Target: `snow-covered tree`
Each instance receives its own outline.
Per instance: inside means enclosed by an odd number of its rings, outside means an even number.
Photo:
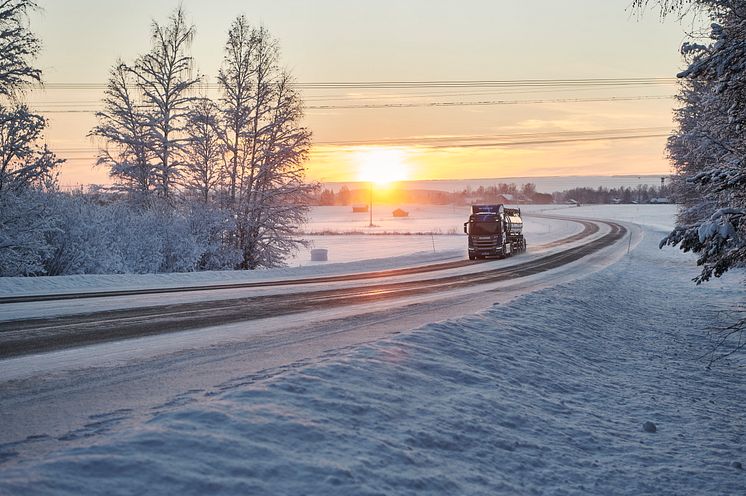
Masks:
[[[225,120],[227,150],[231,156],[226,170],[228,183],[228,193],[229,203],[233,206],[245,172],[248,152],[247,145],[251,143],[250,128],[251,115],[257,104],[256,99],[254,58],[259,40],[255,29],[250,26],[244,15],[236,18],[230,28],[225,46],[223,63],[218,75],[218,82],[222,95],[220,101]]]
[[[0,96],[9,97],[15,96],[18,92],[32,83],[41,81],[41,70],[33,66],[31,62],[37,55],[40,49],[40,42],[28,28],[27,17],[30,11],[36,9],[36,3],[32,0],[0,0]]]
[[[680,79],[679,107],[675,114],[678,128],[669,139],[668,152],[677,173],[675,180],[676,199],[682,206],[676,228],[663,242],[697,254],[702,271],[696,280],[702,282],[721,275],[732,267],[742,265],[746,259],[746,133],[746,20],[746,0],[661,0],[656,2],[664,15],[694,9],[711,20],[709,41],[703,44],[693,40],[682,45],[682,53],[688,67],[678,75]],[[636,4],[639,8],[654,2],[637,0]]]
[[[40,42],[29,29],[27,16],[36,6],[35,2],[28,0],[0,0],[0,275],[36,275],[45,273],[44,263],[51,250],[47,237],[56,229],[47,200],[47,190],[54,187],[57,167],[65,161],[59,159],[48,148],[43,139],[46,122],[43,116],[31,112],[27,106],[19,101],[19,97],[28,86],[41,80],[41,70],[31,65],[40,48]]]
[[[59,159],[51,152],[43,141],[43,131],[46,126],[46,120],[41,116],[30,112],[27,106],[22,104],[10,109],[0,105],[0,196],[7,191],[17,191],[31,187],[44,187],[53,182],[55,169],[65,161]]]
[[[103,102],[104,110],[96,113],[99,123],[90,133],[105,140],[105,145],[99,152],[97,164],[108,167],[110,176],[117,181],[117,187],[129,194],[134,203],[144,206],[148,204],[157,179],[153,159],[149,118],[144,112],[134,85],[134,76],[131,69],[119,60],[111,70]]]
[[[41,70],[31,65],[31,61],[36,57],[41,47],[40,42],[29,29],[27,15],[37,7],[33,0],[0,0],[0,95],[6,102],[0,101],[0,196],[9,191],[18,191],[23,188],[46,185],[52,178],[54,171],[61,163],[43,142],[42,133],[46,126],[46,120],[41,116],[30,111],[27,105],[18,102],[16,98],[21,91],[32,83],[41,81]]]
[[[106,146],[99,154],[99,164],[106,164],[123,189],[133,198],[143,218],[138,221],[126,213],[133,203],[121,207],[118,239],[110,243],[121,271],[147,272],[280,266],[291,251],[304,242],[296,237],[297,227],[304,222],[314,185],[304,184],[304,163],[310,144],[310,132],[300,125],[303,107],[289,75],[279,68],[277,43],[264,28],[252,28],[244,17],[238,17],[231,27],[218,80],[222,96],[218,103],[192,95],[199,78],[193,75],[193,61],[188,52],[195,28],[186,22],[183,10],[177,9],[166,24],[152,23],[152,49],[130,66],[119,61],[112,70],[98,125],[90,133],[105,140]],[[79,270],[82,258],[69,248],[88,236],[83,228],[73,233],[54,237],[54,247],[65,246],[65,251],[55,251],[53,271]],[[127,240],[128,225],[135,225],[134,240]],[[83,212],[89,207],[73,206],[72,212]],[[90,268],[97,267],[91,260],[82,264]],[[153,202],[156,195],[167,200]]]
[[[185,128],[186,138],[184,149],[184,162],[183,183],[187,190],[195,193],[205,205],[216,196],[217,189],[220,185],[225,163],[225,140],[220,121],[220,110],[215,103],[207,98],[201,98],[195,102],[189,112]]]
[[[296,231],[306,220],[311,194],[316,191],[318,185],[305,183],[305,162],[310,145],[310,131],[299,125],[302,114],[302,104],[289,75],[283,72],[275,83],[273,90],[272,112],[268,116],[265,134],[261,133],[257,139],[259,150],[253,159],[257,164],[251,167],[254,174],[252,188],[245,200],[250,207],[247,215],[238,217],[243,222],[244,262],[247,269],[261,266],[270,267],[280,265],[303,242],[297,238]]]
[[[148,143],[151,151],[155,157],[154,168],[157,180],[156,187],[159,193],[168,201],[172,200],[173,190],[181,172],[182,164],[179,157],[184,141],[183,131],[189,107],[194,98],[191,94],[192,89],[201,79],[193,75],[193,59],[188,53],[195,31],[195,27],[187,23],[184,11],[179,7],[164,25],[153,21],[151,34],[152,46],[150,51],[138,59],[133,69],[137,85],[143,96],[144,112],[148,119],[147,124],[150,137]]]
[[[289,74],[281,69],[278,64],[279,52],[278,43],[265,28],[250,27],[244,16],[240,16],[232,24],[226,45],[223,66],[218,77],[226,131],[227,148],[230,155],[227,175],[230,206],[235,213],[236,223],[235,243],[244,256],[240,268],[250,269],[281,265],[286,256],[304,242],[295,236],[298,227],[306,218],[311,193],[317,186],[304,183],[304,164],[310,145],[310,132],[300,125],[302,115],[302,103]]]

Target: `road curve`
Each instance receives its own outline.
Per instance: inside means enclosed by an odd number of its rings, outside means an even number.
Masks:
[[[485,262],[485,260],[474,261],[464,260],[412,267],[368,272],[285,280],[248,282],[244,283],[215,284],[199,286],[175,287],[87,292],[49,294],[0,297],[0,304],[21,303],[111,297],[187,292],[212,290],[243,289],[300,285],[304,284],[354,281],[384,278],[440,271],[463,267]],[[582,231],[568,237],[532,247],[539,249],[546,249],[584,239],[598,232],[599,228],[596,223],[577,219],[561,218],[561,220],[575,222],[583,226]],[[559,218],[549,216],[533,215],[542,218]]]
[[[79,315],[0,323],[0,359],[125,339],[298,313],[302,312],[438,292],[482,284],[493,283],[540,273],[575,261],[613,244],[625,236],[627,230],[620,224],[604,221],[581,221],[584,226],[583,232],[566,239],[566,243],[587,237],[599,230],[599,224],[605,224],[610,228],[609,232],[584,244],[511,266],[492,269],[477,273],[436,277],[408,282],[384,283],[355,288],[319,290],[291,294],[258,296],[218,301],[175,304],[162,306],[105,311]],[[292,281],[278,281],[224,286],[219,289],[288,285],[315,282],[346,281],[427,272],[474,264],[466,260],[424,267]],[[157,292],[195,291],[191,288],[166,289]],[[151,290],[144,292],[122,292],[117,294],[148,294]]]

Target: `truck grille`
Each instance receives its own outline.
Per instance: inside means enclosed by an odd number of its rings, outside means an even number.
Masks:
[[[497,246],[497,240],[482,240],[474,239],[473,242],[473,246],[478,250],[494,250]]]

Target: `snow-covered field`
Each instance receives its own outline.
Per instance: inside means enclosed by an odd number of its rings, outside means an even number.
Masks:
[[[316,207],[312,209],[311,218],[304,230],[312,244],[308,249],[303,249],[289,262],[290,266],[318,265],[318,262],[311,262],[310,250],[314,248],[324,248],[328,250],[330,262],[355,262],[373,258],[388,258],[416,253],[427,256],[442,253],[459,254],[462,258],[466,253],[466,242],[463,233],[463,224],[468,220],[470,207],[466,206],[406,205],[402,207],[410,214],[405,218],[396,218],[392,216],[393,206],[374,206],[373,228],[369,227],[369,215],[365,213],[353,213],[351,207]],[[534,245],[557,239],[580,230],[578,225],[550,223],[540,219],[526,219],[526,235]],[[527,211],[534,210],[537,206],[528,206]]]
[[[732,358],[709,369],[701,357],[710,345],[705,329],[728,318],[727,310],[741,300],[739,273],[697,288],[690,280],[696,272],[691,257],[672,249],[657,250],[658,240],[670,224],[660,210],[609,207],[605,209],[576,208],[577,214],[647,222],[644,239],[622,260],[587,277],[527,295],[477,315],[433,324],[367,345],[330,351],[324,357],[235,378],[213,387],[174,392],[172,399],[147,412],[119,410],[93,416],[87,425],[59,437],[59,448],[40,459],[16,459],[14,444],[0,447],[0,494],[486,494],[744,494],[746,473],[737,465],[746,463],[743,399],[746,395],[746,370]],[[654,422],[657,432],[644,432],[643,422]],[[44,440],[37,438],[24,441],[27,445]]]

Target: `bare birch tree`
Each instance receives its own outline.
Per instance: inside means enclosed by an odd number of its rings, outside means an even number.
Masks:
[[[249,258],[247,267],[280,265],[302,242],[297,237],[297,227],[306,221],[311,194],[316,191],[318,185],[305,183],[305,162],[311,143],[311,132],[299,124],[302,117],[302,103],[289,74],[282,72],[274,85],[272,111],[266,128],[266,134],[260,142],[260,151],[256,158],[258,162],[250,203],[252,207],[252,217],[249,223],[249,236],[244,258]]]
[[[310,131],[300,125],[303,113],[301,99],[293,87],[291,77],[278,66],[279,50],[277,42],[264,27],[251,27],[244,16],[240,16],[232,24],[226,45],[223,66],[218,77],[226,127],[227,148],[230,155],[227,173],[230,206],[235,213],[236,221],[235,243],[244,256],[240,268],[249,269],[282,265],[284,259],[303,242],[295,234],[299,225],[303,223],[308,212],[309,194],[316,187],[304,183],[304,164],[310,145]]]
[[[218,83],[222,94],[220,101],[224,115],[227,151],[231,156],[226,170],[228,182],[228,201],[231,206],[235,205],[237,192],[246,163],[246,154],[243,146],[248,140],[250,114],[254,106],[253,75],[253,57],[257,43],[254,30],[243,15],[236,18],[230,28],[225,46],[223,63],[218,75]]]
[[[193,98],[190,94],[193,86],[199,82],[200,78],[193,75],[193,59],[188,53],[195,31],[195,26],[187,24],[184,11],[179,7],[164,25],[153,21],[151,34],[152,42],[151,51],[138,59],[133,70],[138,88],[141,90],[150,134],[149,147],[156,159],[154,166],[156,174],[156,188],[160,195],[168,201],[172,201],[173,189],[179,175],[182,164],[179,159],[179,154],[184,142],[183,130],[189,106]]]
[[[90,133],[105,140],[105,147],[100,149],[97,164],[109,168],[110,176],[118,181],[117,187],[129,194],[134,203],[143,206],[147,206],[155,186],[156,176],[152,160],[149,126],[150,122],[148,116],[144,114],[134,83],[134,76],[131,69],[119,60],[111,70],[103,102],[104,110],[96,113],[99,123]]]
[[[202,202],[206,204],[217,195],[217,189],[220,185],[225,161],[225,138],[220,126],[220,111],[216,104],[207,98],[201,98],[195,102],[189,113],[185,131],[187,140],[184,149],[184,156],[185,162],[183,183],[187,190],[196,193]]]

